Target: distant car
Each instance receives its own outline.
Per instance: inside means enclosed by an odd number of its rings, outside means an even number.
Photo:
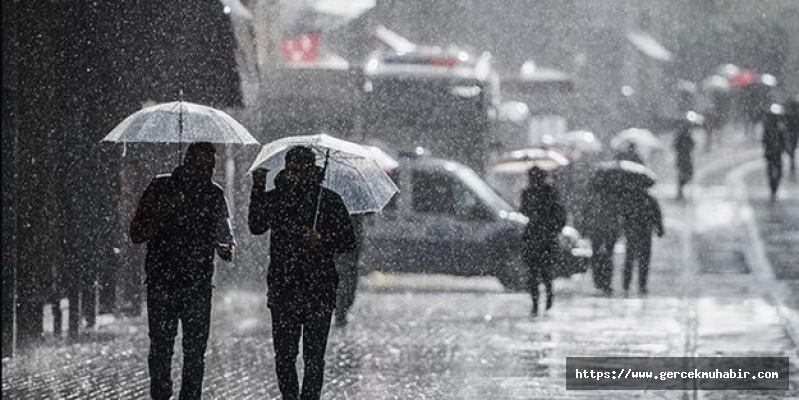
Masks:
[[[364,224],[364,243],[360,265],[362,275],[374,271],[432,273],[462,276],[494,276],[509,290],[526,290],[527,270],[521,258],[522,237],[527,219],[504,200],[471,169],[456,162],[425,156],[407,156],[399,159],[399,166],[389,172],[401,191],[383,210],[369,217]],[[561,236],[561,244],[568,255],[581,244],[579,234],[570,227]],[[560,265],[570,265],[555,271],[555,276],[569,276],[576,268],[565,257]]]

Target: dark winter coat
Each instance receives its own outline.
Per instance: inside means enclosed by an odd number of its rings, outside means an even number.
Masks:
[[[270,191],[252,190],[249,211],[249,226],[252,233],[258,235],[271,230],[270,243],[270,262],[267,276],[268,286],[268,305],[297,309],[312,312],[331,310],[335,308],[338,276],[334,261],[334,254],[349,252],[355,249],[357,244],[355,233],[347,210],[341,197],[336,193],[317,184],[292,185],[284,180],[281,171],[276,180],[276,188]],[[322,191],[316,230],[321,237],[321,245],[312,248],[308,242],[307,233],[313,226],[320,187]]]
[[[565,208],[561,203],[556,189],[548,184],[541,186],[531,186],[526,188],[521,195],[521,203],[520,212],[529,218],[524,235],[525,244],[529,250],[538,251],[550,249],[557,244],[557,237],[566,223],[566,213]]]
[[[692,153],[695,146],[695,143],[689,131],[683,131],[678,133],[675,138],[673,146],[676,152],[676,157],[680,183],[684,184],[690,181],[693,176],[693,170]]]
[[[650,240],[653,233],[663,234],[664,230],[661,210],[657,200],[648,193],[644,191],[636,191],[629,193],[626,197],[626,205],[621,209],[622,213],[622,221],[623,231],[628,242],[633,241]]]
[[[610,188],[600,186],[594,181],[590,186],[588,198],[583,209],[583,218],[579,227],[579,231],[592,240],[614,240],[619,237],[621,230],[621,209],[623,206],[622,194]]]
[[[171,175],[161,175],[153,179],[143,194],[130,228],[130,235],[134,244],[147,242],[147,253],[145,265],[148,286],[170,289],[195,288],[210,288],[214,269],[214,253],[218,244],[235,244],[229,222],[229,209],[221,187],[209,179],[199,177],[184,165],[175,169]]]
[[[764,149],[766,159],[773,158],[780,158],[785,148],[785,142],[780,124],[780,117],[772,114],[768,114],[763,124],[762,144]]]

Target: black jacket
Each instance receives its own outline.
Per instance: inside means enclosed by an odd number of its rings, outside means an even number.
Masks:
[[[214,269],[214,253],[218,244],[235,244],[230,227],[228,206],[222,188],[211,180],[197,177],[185,165],[176,168],[172,174],[161,175],[153,179],[143,194],[130,227],[130,236],[134,244],[146,242],[148,250],[145,265],[148,286],[170,289],[195,288],[210,288]]]
[[[524,234],[525,242],[528,248],[541,250],[555,245],[557,237],[566,223],[566,212],[564,207],[561,203],[556,189],[548,185],[538,187],[528,187],[522,192],[520,212],[529,218]]]
[[[267,277],[269,306],[288,307],[311,312],[335,309],[338,278],[333,255],[353,251],[357,244],[352,222],[342,199],[338,194],[317,184],[301,185],[291,185],[284,181],[282,170],[276,178],[276,188],[267,192],[254,187],[251,193],[249,212],[249,226],[251,233],[258,235],[271,230],[270,243],[270,262]],[[307,232],[312,228],[320,189],[321,199],[316,230],[321,237],[321,245],[312,248],[308,243]]]
[[[664,230],[661,209],[656,199],[648,193],[644,191],[635,191],[626,196],[627,204],[622,208],[623,230],[628,241],[652,240],[651,239],[653,233],[662,233]]]

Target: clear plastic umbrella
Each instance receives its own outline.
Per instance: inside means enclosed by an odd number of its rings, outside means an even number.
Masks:
[[[317,156],[317,165],[325,167],[325,175],[323,186],[335,192],[341,196],[348,210],[352,214],[380,211],[390,200],[394,194],[400,191],[385,171],[384,165],[378,160],[374,152],[356,143],[343,140],[324,134],[287,137],[265,144],[256,158],[248,172],[249,173],[260,167],[268,169],[266,189],[269,190],[275,187],[274,180],[278,172],[284,168],[285,154],[291,147],[300,145],[309,147],[314,150]]]
[[[645,129],[637,128],[630,128],[622,131],[613,137],[610,144],[612,149],[623,149],[627,143],[634,143],[638,149],[646,153],[662,147],[662,141],[650,131]]]
[[[516,173],[525,172],[535,166],[545,170],[553,170],[569,164],[569,160],[561,154],[555,151],[539,148],[530,148],[528,149],[516,150],[505,154],[496,160],[492,167],[492,171],[496,173]]]
[[[230,116],[221,110],[189,102],[179,101],[159,104],[141,109],[128,117],[113,129],[103,140],[113,142],[140,142],[181,143],[202,142],[240,144],[258,144],[257,140],[243,126]]]

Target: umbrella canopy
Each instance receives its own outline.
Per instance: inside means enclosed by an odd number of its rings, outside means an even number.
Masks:
[[[292,147],[300,145],[309,147],[315,151],[317,156],[317,165],[325,167],[325,177],[323,186],[339,194],[342,198],[348,210],[352,214],[380,211],[399,190],[374,155],[374,150],[369,150],[359,144],[342,140],[325,134],[287,137],[265,144],[247,173],[250,173],[259,167],[268,169],[266,186],[267,190],[274,188],[274,180],[278,172],[284,168],[286,152]]]
[[[584,153],[598,153],[602,151],[603,146],[601,142],[596,138],[595,134],[589,131],[581,130],[576,130],[574,131],[570,131],[553,138],[553,144],[561,144],[572,147]]]
[[[221,110],[193,103],[179,101],[159,104],[142,109],[129,116],[113,129],[103,140],[111,142],[139,142],[180,143],[203,142],[237,144],[259,144],[251,134],[243,126],[230,116]]]
[[[364,145],[363,147],[370,153],[375,160],[385,171],[389,172],[400,166],[399,163],[395,158],[378,146]]]
[[[598,168],[594,176],[593,186],[596,188],[611,189],[645,189],[655,185],[658,176],[651,170],[645,166],[631,161],[606,161],[598,164]]]
[[[619,150],[625,148],[627,143],[634,143],[638,149],[645,153],[648,153],[653,150],[662,147],[661,140],[654,135],[651,131],[645,129],[635,128],[630,128],[620,132],[610,141],[611,148]]]
[[[513,151],[502,156],[493,164],[492,171],[496,173],[516,173],[525,172],[535,166],[545,170],[553,170],[569,164],[568,158],[555,151],[539,148],[531,148]]]

